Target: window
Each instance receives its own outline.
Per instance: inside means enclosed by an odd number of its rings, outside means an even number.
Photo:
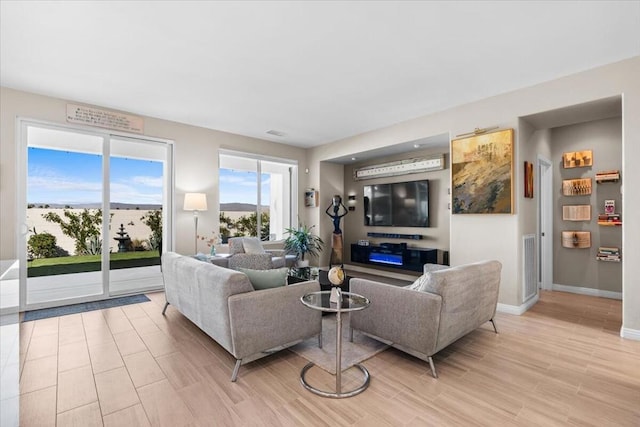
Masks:
[[[292,218],[295,218],[297,202],[297,162],[290,160],[268,158],[249,154],[225,151],[220,153],[219,162],[220,233],[224,243],[229,237],[240,236],[258,236],[263,240],[280,240],[285,238],[285,230],[292,225]]]

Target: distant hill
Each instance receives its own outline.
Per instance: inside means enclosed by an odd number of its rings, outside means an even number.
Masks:
[[[48,204],[44,203],[31,203],[28,205],[33,205],[32,207],[38,208],[48,206],[48,208],[57,209],[61,209],[69,206],[74,209],[97,209],[101,208],[101,203],[71,204],[70,205],[53,203]],[[115,203],[111,203],[111,210],[142,210],[144,211],[161,209],[161,205],[155,204],[137,204]],[[242,203],[222,203],[220,206],[220,211],[225,212],[255,212],[256,208],[256,204]],[[269,210],[269,206],[263,206],[263,211],[268,212]]]
[[[220,203],[220,212],[256,212],[256,204],[240,203]],[[269,210],[269,206],[263,206],[263,211],[268,212]]]
[[[53,209],[60,209],[65,208],[70,206],[73,209],[97,209],[101,208],[101,203],[69,204],[64,204],[52,203],[48,204],[44,203],[29,203],[29,205],[35,208],[39,208],[47,206]],[[150,210],[156,210],[161,209],[161,205],[157,204],[137,204],[115,203],[111,203],[111,209],[122,210],[141,210],[145,211]]]

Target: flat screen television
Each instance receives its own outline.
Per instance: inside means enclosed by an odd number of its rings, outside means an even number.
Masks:
[[[416,181],[369,185],[364,186],[364,221],[366,226],[392,226],[415,227],[429,227],[429,180],[424,180]]]

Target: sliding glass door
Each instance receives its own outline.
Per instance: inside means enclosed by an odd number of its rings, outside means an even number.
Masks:
[[[162,283],[160,264],[163,240],[163,217],[167,188],[165,176],[166,160],[168,156],[167,145],[131,139],[111,137],[110,141],[109,182],[110,205],[109,266],[109,289],[111,294],[124,294],[158,288]]]
[[[23,207],[21,236],[18,240],[18,252],[22,255],[21,286],[21,309],[29,309],[61,305],[162,288],[159,257],[163,246],[169,245],[170,213],[171,143],[145,140],[103,133],[22,121],[21,126],[23,177],[20,203]]]

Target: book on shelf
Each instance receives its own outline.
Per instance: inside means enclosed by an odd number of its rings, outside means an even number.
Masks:
[[[617,181],[620,179],[620,175],[618,170],[612,170],[608,171],[604,171],[596,173],[596,181]]]
[[[612,214],[599,214],[598,217],[598,224],[603,225],[620,225],[622,224],[621,215],[619,214],[614,213]]]
[[[619,253],[619,248],[617,247],[610,247],[600,246],[599,248],[599,252],[605,253],[603,252],[610,253]]]
[[[620,262],[621,260],[622,259],[618,256],[614,257],[609,257],[597,256],[596,259],[602,261],[607,261],[612,262],[610,261],[616,262]]]
[[[604,205],[604,210],[605,214],[612,215],[610,214],[615,214],[615,200],[610,200],[605,200]]]
[[[598,260],[605,261],[612,261],[619,262],[621,258],[620,255],[620,250],[618,247],[614,247],[600,246],[596,257]]]

